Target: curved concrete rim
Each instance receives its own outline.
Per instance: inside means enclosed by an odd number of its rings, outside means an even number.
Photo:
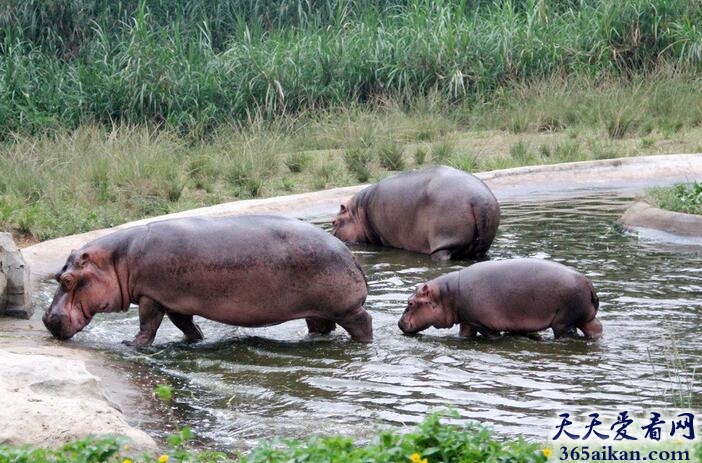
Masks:
[[[702,153],[621,158],[524,167],[478,173],[474,174],[486,183],[500,201],[532,200],[536,198],[554,199],[580,196],[600,191],[626,192],[636,194],[648,188],[692,181],[702,178]],[[131,222],[114,227],[50,240],[22,249],[23,256],[30,268],[32,280],[36,281],[49,277],[58,271],[71,251],[94,239],[116,230],[170,218],[197,216],[215,217],[248,214],[274,214],[306,219],[333,217],[339,205],[368,185],[363,184],[314,192],[261,199],[235,201]]]
[[[702,245],[702,216],[682,213],[665,210],[656,207],[643,201],[637,201],[630,206],[618,221],[622,228],[638,233],[642,237],[682,244]]]

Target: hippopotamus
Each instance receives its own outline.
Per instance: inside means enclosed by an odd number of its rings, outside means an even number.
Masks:
[[[277,324],[290,320],[304,318],[311,333],[328,334],[338,324],[348,332],[353,340],[367,342],[372,340],[371,315],[362,307],[368,294],[365,274],[348,248],[339,240],[314,225],[285,217],[252,215],[220,218],[185,218],[164,220],[120,230],[94,240],[71,252],[63,267],[54,277],[60,284],[43,318],[44,324],[55,337],[67,340],[87,325],[96,313],[126,311],[132,303],[139,305],[139,331],[129,344],[138,347],[151,345],[165,314],[184,333],[186,341],[193,342],[203,339],[203,333],[193,321],[194,315],[233,325],[252,327]]]
[[[360,191],[343,205],[332,223],[332,233],[345,242],[377,244],[430,255],[434,261],[468,258],[480,258],[486,254],[496,234],[500,219],[500,207],[493,193],[480,179],[468,173],[446,166],[435,166],[421,170],[402,173],[389,177]]]
[[[480,262],[463,269],[446,274],[420,286],[409,299],[407,307],[397,324],[404,333],[413,334],[432,326],[439,328],[449,328],[456,324],[460,325],[459,335],[463,337],[474,337],[479,333],[489,338],[498,337],[504,332],[529,334],[551,328],[556,338],[574,335],[578,327],[587,338],[596,339],[601,337],[603,328],[596,316],[600,302],[590,280],[575,270],[559,263],[531,258],[520,258],[497,261]]]

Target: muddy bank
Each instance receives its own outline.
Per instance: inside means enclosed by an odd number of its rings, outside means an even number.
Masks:
[[[39,306],[33,318],[27,321],[0,319],[0,336],[3,340],[3,350],[10,354],[12,368],[7,367],[5,362],[0,362],[0,377],[6,380],[8,394],[0,388],[0,394],[9,398],[2,404],[13,409],[11,416],[17,416],[28,403],[36,402],[39,392],[47,393],[47,388],[36,383],[52,384],[49,395],[70,397],[79,408],[57,401],[52,408],[57,418],[51,422],[42,422],[43,415],[39,412],[24,419],[34,429],[46,429],[45,433],[27,432],[10,421],[11,443],[55,445],[81,436],[86,430],[75,425],[76,418],[93,423],[88,428],[94,433],[132,434],[147,447],[153,443],[148,436],[128,426],[138,426],[140,418],[134,398],[146,395],[115,371],[105,367],[106,360],[98,353],[72,349],[70,342],[58,343],[51,338],[39,320],[44,308]],[[666,185],[702,177],[702,155],[672,155],[573,163],[550,166],[530,167],[483,173],[477,175],[485,180],[500,200],[572,197],[595,191],[641,191],[648,187]],[[125,224],[114,228],[123,228],[165,218],[199,215],[206,216],[220,216],[253,213],[277,214],[301,218],[328,217],[334,214],[339,204],[361,189],[363,185],[282,197],[234,202]],[[70,250],[111,231],[111,228],[57,239],[24,248],[22,253],[30,268],[33,282],[47,278],[60,268]],[[36,363],[51,363],[55,358],[72,360],[60,369],[50,368],[41,373],[40,378],[25,376],[22,369],[31,371]],[[69,382],[69,378],[81,378],[77,384]],[[51,440],[43,440],[42,435],[53,436]],[[110,394],[117,390],[125,391],[120,394]]]

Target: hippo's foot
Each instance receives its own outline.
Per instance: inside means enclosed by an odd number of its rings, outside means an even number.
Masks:
[[[601,322],[597,318],[593,318],[592,320],[583,324],[578,327],[584,334],[588,339],[598,339],[602,337],[603,329]]]
[[[471,338],[476,336],[477,335],[477,331],[474,327],[469,324],[465,323],[461,323],[460,326],[459,335],[460,337]]]
[[[348,332],[354,341],[369,343],[373,341],[372,320],[371,316],[362,305],[359,308],[355,310],[342,320],[338,320],[338,324]]]
[[[321,318],[317,317],[310,317],[305,319],[310,334],[315,333],[326,335],[328,334],[336,328],[335,322]]]
[[[566,338],[575,337],[577,333],[575,327],[562,327],[560,328],[552,327],[554,334],[554,338],[558,339],[566,337]]]
[[[202,340],[204,338],[203,334],[198,325],[194,323],[192,315],[185,315],[173,312],[167,312],[167,314],[172,323],[184,333],[185,337],[185,342],[192,343]]]
[[[127,346],[135,348],[139,348],[146,347],[152,344],[153,340],[143,336],[140,336],[141,332],[131,340],[123,340],[122,343]]]
[[[431,253],[431,259],[436,262],[445,262],[450,261],[452,256],[452,252],[449,250],[445,249],[441,249]]]
[[[495,340],[500,338],[502,337],[500,332],[486,329],[480,329],[479,331],[481,335],[487,339],[491,340]]]
[[[152,344],[166,311],[162,305],[153,299],[144,296],[139,299],[139,315],[140,327],[139,331],[132,341],[122,341],[126,345],[137,348],[144,347]]]

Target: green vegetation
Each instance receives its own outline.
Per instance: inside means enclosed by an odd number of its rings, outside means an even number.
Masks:
[[[220,452],[207,452],[188,450],[188,442],[194,437],[187,428],[168,439],[171,449],[160,455],[134,454],[117,439],[88,439],[67,445],[55,451],[39,449],[19,449],[0,446],[0,463],[66,463],[80,461],[86,463],[109,462],[197,462],[208,463],[237,461],[241,463],[314,462],[332,461],[341,463],[352,462],[424,463],[435,462],[513,462],[538,463],[547,461],[543,447],[520,439],[503,441],[496,439],[488,429],[475,425],[459,426],[441,423],[439,415],[433,413],[413,432],[403,434],[388,430],[380,431],[369,444],[357,445],[351,438],[339,436],[314,436],[302,441],[292,440],[265,442],[248,453],[229,456]]]
[[[128,221],[232,200],[299,192],[377,180],[392,171],[443,162],[472,172],[515,166],[635,155],[702,151],[702,95],[699,91],[702,58],[702,3],[694,0],[569,1],[521,0],[316,0],[243,0],[122,0],[108,3],[95,0],[9,0],[0,7],[0,228],[30,242],[114,225]]]
[[[388,430],[381,430],[368,444],[357,444],[350,437],[334,436],[313,436],[303,440],[282,440],[263,443],[246,454],[231,455],[216,451],[193,450],[189,445],[194,437],[189,429],[185,428],[168,439],[169,449],[163,453],[152,455],[134,452],[118,438],[87,439],[68,444],[58,450],[0,447],[0,463],[100,463],[104,462],[121,463],[164,463],[168,462],[215,463],[238,462],[243,463],[326,462],[351,463],[500,463],[544,463],[548,461],[558,461],[562,455],[560,447],[547,448],[521,439],[498,440],[487,428],[473,424],[461,426],[442,423],[438,414],[431,414],[412,432],[404,434]],[[615,451],[638,452],[643,455],[652,450],[660,452],[688,452],[691,462],[702,462],[702,446],[670,442],[666,444],[622,445],[614,446]],[[578,453],[573,458],[587,460],[578,446],[572,446]],[[603,452],[600,445],[591,446],[592,451]]]
[[[272,2],[221,0],[126,0],[102,3],[96,0],[8,0],[0,10],[0,83],[0,116],[4,138],[13,132],[34,133],[50,128],[76,128],[84,123],[119,124],[161,123],[197,138],[210,132],[223,121],[249,121],[254,114],[269,117],[390,98],[406,103],[417,97],[436,93],[447,102],[484,103],[516,83],[566,75],[625,78],[669,65],[692,72],[702,67],[702,5],[696,0],[563,1],[527,0],[472,1],[380,0],[277,0]],[[612,138],[624,137],[635,124],[637,108],[625,106],[614,109],[605,123]],[[517,130],[530,119],[513,120]]]
[[[684,184],[677,184],[670,188],[662,188],[654,189],[649,192],[649,198],[653,204],[660,208],[676,212],[702,215],[702,182],[695,182]]]

